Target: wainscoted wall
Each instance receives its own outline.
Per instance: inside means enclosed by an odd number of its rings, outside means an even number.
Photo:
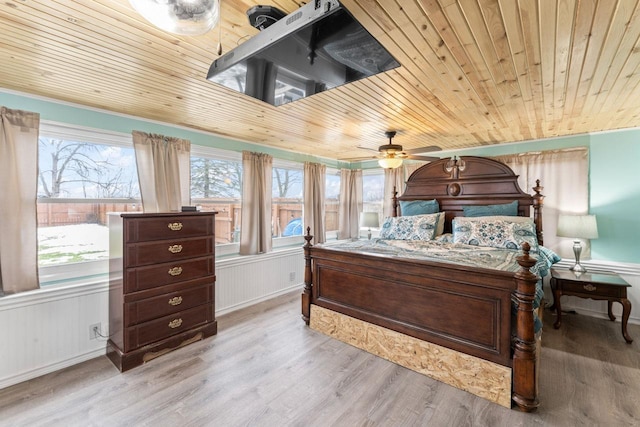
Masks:
[[[108,286],[105,279],[96,283],[64,287],[53,287],[0,298],[0,389],[103,355],[106,350],[106,339],[90,339],[90,325],[101,324],[105,336],[108,316]],[[296,289],[302,290],[304,262],[301,248],[297,247],[258,256],[222,259],[216,261],[216,312],[218,316]]]
[[[104,339],[90,340],[89,326],[98,323],[106,327],[108,316],[107,308],[108,300],[107,284],[103,281],[87,285],[66,287],[57,287],[0,298],[0,389],[105,354],[106,344]],[[300,248],[293,248],[258,256],[223,259],[217,260],[216,311],[218,316],[289,291],[302,288],[304,262]],[[640,265],[589,261],[582,261],[585,267],[593,271],[614,271],[620,274],[633,286],[629,292],[632,308],[630,322],[640,324]],[[578,313],[606,319],[606,302],[587,300],[563,295],[563,309],[575,309]],[[620,320],[621,310],[620,304],[614,304],[614,312]],[[570,261],[562,261],[561,268],[570,266]],[[552,300],[547,288],[548,301]]]

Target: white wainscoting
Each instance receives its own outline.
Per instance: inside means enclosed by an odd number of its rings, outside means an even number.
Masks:
[[[90,339],[90,325],[102,324],[104,336],[108,334],[108,286],[106,279],[95,283],[63,287],[57,286],[0,298],[0,389],[106,354],[106,339]],[[260,255],[216,260],[216,316],[224,314],[296,289],[302,290],[304,262],[302,249],[298,247]]]

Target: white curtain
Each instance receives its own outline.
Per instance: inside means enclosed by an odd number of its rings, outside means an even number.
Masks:
[[[247,255],[270,252],[272,248],[271,209],[272,201],[272,156],[262,153],[245,152],[243,157],[242,201],[240,241],[240,255]]]
[[[2,187],[0,194],[0,296],[39,288],[37,249],[37,216],[36,197],[37,193],[38,161],[39,114],[0,107],[0,180]]]
[[[572,239],[560,238],[556,236],[558,215],[567,213],[576,214],[588,214],[588,175],[589,171],[588,160],[588,148],[583,147],[565,149],[523,153],[513,155],[499,156],[493,158],[510,166],[519,177],[518,182],[522,190],[534,195],[532,188],[536,186],[536,180],[540,179],[541,185],[545,188],[540,192],[545,196],[542,212],[544,246],[550,248],[564,258],[573,258]],[[583,241],[583,254],[586,259],[590,256],[590,246],[588,241]]]
[[[394,186],[398,196],[402,195],[405,185],[404,167],[400,167],[393,169],[384,168],[384,183],[383,206],[383,217],[388,217],[393,216],[393,196]]]
[[[395,185],[398,197],[404,193],[406,181],[413,172],[425,164],[426,163],[404,163],[401,167],[393,169],[384,169],[384,188],[383,211],[383,216],[385,217],[392,216],[393,210],[393,190]]]
[[[190,204],[190,141],[182,139],[137,131],[133,131],[133,139],[143,210],[147,213],[181,211],[181,206]]]
[[[338,224],[339,224],[338,233],[338,239],[359,238],[359,215],[363,207],[362,170],[355,170],[341,169],[341,177],[339,201]]]
[[[310,226],[313,237],[313,244],[326,242],[325,225],[325,196],[326,174],[326,166],[316,163],[304,162],[304,201],[303,212],[305,226],[302,234],[306,234],[306,228]]]

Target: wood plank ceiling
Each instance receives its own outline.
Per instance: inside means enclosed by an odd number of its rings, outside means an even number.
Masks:
[[[154,28],[136,13],[126,0],[4,0],[0,5],[0,87],[212,132],[222,136],[330,158],[345,158],[366,155],[357,145],[375,148],[385,143],[384,130],[393,129],[400,131],[394,141],[409,149],[435,144],[450,149],[640,126],[640,12],[639,0],[343,0],[343,4],[402,64],[395,70],[276,108],[218,86],[204,79],[211,62],[217,57],[218,29],[197,37],[176,36]],[[259,31],[249,25],[245,12],[258,2],[250,0],[222,0],[222,46],[226,52]],[[287,0],[273,0],[269,3],[290,14],[303,3]]]

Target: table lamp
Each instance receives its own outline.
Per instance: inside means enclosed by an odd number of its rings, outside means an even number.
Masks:
[[[362,212],[360,215],[360,227],[368,227],[368,239],[371,240],[371,227],[375,228],[379,227],[379,217],[377,212]]]
[[[577,239],[594,239],[598,238],[597,224],[595,215],[564,215],[560,214],[558,219],[558,223],[556,235],[560,237],[569,237],[574,239],[573,251],[575,256],[575,265],[569,269],[577,273],[583,273],[587,271],[580,263],[580,257],[582,249],[581,241]]]

